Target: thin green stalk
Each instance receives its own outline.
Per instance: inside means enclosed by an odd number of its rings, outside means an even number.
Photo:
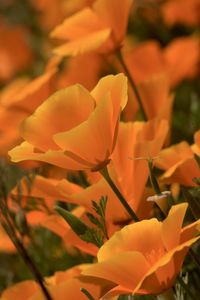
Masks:
[[[142,104],[142,100],[140,94],[133,78],[128,69],[124,60],[123,55],[122,55],[120,50],[118,50],[116,54],[118,59],[119,59],[120,63],[122,66],[124,70],[127,77],[136,97],[139,107],[142,113],[143,117],[143,118],[146,122],[148,119],[145,112],[144,108]]]
[[[108,171],[107,167],[104,167],[100,172],[101,174],[110,186],[118,198],[121,203],[124,207],[128,213],[135,222],[139,221],[139,219],[133,210],[129,205],[126,200],[117,187],[111,178]]]
[[[80,289],[83,294],[85,294],[86,297],[90,300],[95,300],[93,296],[84,288],[82,288]]]
[[[193,295],[193,294],[190,289],[191,288],[188,288],[187,284],[186,284],[180,275],[179,277],[178,275],[177,280],[181,286],[189,296],[192,300],[196,300],[197,299],[195,295]]]
[[[5,231],[8,235],[10,239],[11,239],[17,250],[20,255],[31,272],[33,276],[38,283],[44,295],[46,300],[53,300],[47,289],[44,284],[44,280],[42,275],[38,269],[37,268],[31,257],[30,257],[23,244],[19,239],[17,236],[14,226],[13,226],[9,216],[9,211],[5,204],[3,204],[3,201],[0,204],[1,211],[5,220],[5,222],[0,221]],[[3,200],[4,199],[0,199],[1,200]]]
[[[153,164],[152,159],[149,159],[148,162],[149,173],[149,177],[151,182],[151,184],[156,194],[157,195],[161,195],[161,190],[158,183],[153,171]]]

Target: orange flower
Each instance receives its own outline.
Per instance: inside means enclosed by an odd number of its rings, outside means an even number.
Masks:
[[[175,39],[171,42],[163,49],[161,47],[157,42],[153,40],[142,43],[131,49],[124,49],[123,52],[124,59],[128,68],[136,83],[140,83],[144,81],[149,80],[154,76],[158,76],[159,74],[163,73],[167,74],[169,82],[171,87],[173,87],[180,83],[183,79],[192,77],[196,75],[198,71],[198,65],[200,57],[199,48],[199,38],[193,37],[181,37]],[[190,53],[190,55],[186,55],[186,53]]]
[[[35,112],[35,113],[24,121],[21,132],[26,141],[9,152],[13,161],[17,162],[28,159],[43,161],[65,168],[81,170],[86,169],[97,170],[108,163],[116,141],[120,113],[127,103],[127,79],[122,73],[115,76],[111,75],[102,78],[94,89],[89,93],[86,89],[79,85],[75,85],[59,91],[54,94],[45,101]]]
[[[185,78],[189,78],[193,77],[197,74],[198,70],[198,66],[200,58],[200,42],[199,38],[191,37],[182,37],[174,40],[165,48],[163,53],[166,65],[166,70],[168,73],[171,80],[172,86],[176,85]],[[190,55],[185,54],[190,52]]]
[[[80,289],[84,288],[91,293],[95,299],[100,299],[103,290],[107,290],[111,287],[110,283],[105,280],[82,280],[80,273],[90,265],[82,264],[69,269],[65,271],[56,272],[53,276],[45,278],[45,280],[47,283],[47,287],[51,295],[54,300],[66,300],[66,295],[68,299],[81,300],[85,300],[85,296]],[[27,280],[16,284],[5,290],[2,294],[0,299],[3,300],[44,300],[44,296],[38,284],[31,280]]]
[[[43,200],[46,207],[51,210],[57,199],[60,199],[61,195],[60,194],[57,190],[56,186],[58,182],[57,180],[42,177],[42,176],[37,175],[32,178],[23,177],[18,183],[11,191],[10,194],[11,198],[15,198],[16,200],[19,196],[20,198],[20,204],[23,208],[27,207],[29,203],[29,199],[35,198],[35,203],[39,202],[40,204],[41,200]],[[36,200],[40,199],[40,201]]]
[[[34,281],[30,280],[27,280],[16,284],[15,285],[8,288],[2,293],[0,300],[14,300],[12,299],[19,300],[29,300],[33,294],[34,295],[40,288]]]
[[[12,82],[3,89],[0,94],[0,131],[1,135],[0,148],[0,154],[7,157],[7,153],[10,148],[16,146],[16,144],[20,142],[21,138],[19,132],[19,126],[22,121],[35,110],[37,106],[53,92],[52,82],[56,69],[52,68],[51,70],[36,78],[32,80],[25,78],[21,79],[17,79]]]
[[[114,234],[100,249],[98,253],[98,263],[83,271],[82,274],[106,279],[116,284],[116,287],[108,292],[106,296],[110,296],[122,294],[159,294],[168,289],[173,285],[175,279],[179,272],[185,257],[190,246],[197,241],[200,237],[194,237],[200,228],[200,221],[190,224],[182,229],[182,222],[188,205],[184,203],[172,207],[167,218],[163,222],[159,222],[156,218],[139,222],[126,226],[120,231]]]
[[[146,200],[142,197],[145,191],[146,180],[147,181],[149,173],[147,165],[146,159],[156,157],[159,153],[165,141],[168,131],[168,122],[165,120],[154,119],[147,122],[136,122],[120,123],[118,138],[115,149],[113,153],[111,162],[108,167],[111,175],[122,193],[137,214],[143,218],[149,214],[149,206],[143,202]]]
[[[1,39],[0,48],[0,82],[9,80],[19,71],[24,70],[31,63],[33,59],[31,50],[27,42],[27,32],[23,27],[19,26],[8,26],[5,21],[0,20],[0,41]]]
[[[160,179],[166,183],[177,183],[182,184],[188,186],[193,186],[196,184],[191,180],[195,177],[199,177],[200,173],[198,165],[194,157],[193,151],[190,146],[187,142],[182,142],[172,146],[161,151],[158,158],[155,161],[155,165],[161,169],[165,170],[165,172]]]
[[[142,102],[143,107],[148,119],[158,118],[168,120],[170,123],[171,117],[172,107],[174,98],[170,93],[170,88],[169,81],[168,77],[166,73],[161,73],[156,75],[155,75],[150,78],[147,80],[143,81],[139,84],[138,85],[138,90],[140,94]],[[129,113],[130,115],[130,110]]]
[[[0,226],[0,251],[3,252],[8,253],[12,253],[16,252],[16,249],[14,245],[4,230],[2,226]]]
[[[146,197],[144,197],[146,181],[147,181],[149,172],[145,158],[157,156],[166,138],[168,130],[167,122],[163,120],[161,121],[155,119],[146,123],[142,122],[138,122],[120,123],[118,137],[114,151],[112,155],[112,159],[108,167],[110,175],[130,206],[133,208],[139,218],[145,218],[149,217],[151,210],[151,203],[146,203]],[[68,194],[68,182],[64,179],[57,185],[60,192],[64,197],[68,196],[68,201],[83,206],[89,211],[95,213],[92,209],[92,200],[98,201],[103,196],[107,196],[106,217],[106,224],[109,237],[125,223],[130,221],[130,217],[125,210],[110,187],[104,179],[100,178],[98,182],[76,193],[69,195]],[[142,157],[144,159],[134,159],[134,158]]]
[[[32,0],[31,3],[38,12],[37,16],[41,25],[49,31],[50,30],[55,26],[59,24],[66,16],[70,15],[83,8],[90,5],[95,0],[75,0],[71,1],[59,0]]]
[[[79,83],[85,87],[90,90],[96,85],[100,77],[100,74],[104,74],[108,73],[108,67],[105,61],[101,55],[97,53],[88,53],[74,57],[69,58],[64,62],[61,57],[54,56],[50,59],[47,67],[50,68],[54,65],[57,66],[62,62],[63,66],[61,70],[57,73],[56,85],[57,89],[61,89],[74,84]],[[88,72],[84,72],[85,69]]]
[[[157,41],[153,40],[149,40],[147,41],[142,43],[131,48],[128,48],[124,47],[122,53],[126,64],[129,70],[129,71],[136,82],[137,83],[150,79],[151,77],[164,72],[164,66],[165,62],[163,57],[162,55],[162,51],[160,45]]]
[[[168,25],[172,26],[177,23],[182,24],[184,24],[190,26],[194,26],[199,24],[200,20],[200,5],[199,0],[177,0],[175,1],[173,0],[172,0],[165,2],[161,9],[164,19],[167,24]]]
[[[128,19],[132,3],[132,0],[96,0],[91,8],[86,8],[66,19],[62,24],[58,26],[51,32],[51,37],[61,39],[67,41],[65,44],[54,49],[54,54],[55,53],[61,56],[72,55],[74,56],[83,53],[94,50],[100,47],[105,51],[109,51],[120,46],[125,36]]]

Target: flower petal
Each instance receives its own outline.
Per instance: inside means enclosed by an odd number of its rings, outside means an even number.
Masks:
[[[95,105],[95,103],[93,99],[87,90],[79,84],[58,91],[48,98],[42,105],[38,107],[34,114],[25,120],[22,125],[21,132],[24,139],[31,143],[36,147],[41,150],[45,151],[49,149],[58,149],[57,145],[53,142],[52,137],[55,133],[63,131],[68,130],[86,120],[93,110]]]
[[[187,203],[183,203],[181,204],[172,206],[172,207],[169,212],[167,218],[163,221],[162,226],[162,234],[163,242],[167,250],[168,251],[172,249],[178,245],[180,241],[181,228],[182,228],[183,221],[188,205]]]
[[[82,274],[106,279],[118,284],[122,285],[127,288],[133,289],[148,270],[149,266],[146,261],[143,255],[139,252],[133,251],[133,252],[129,251],[127,252],[119,253],[115,255],[108,260],[95,264],[91,267],[83,271]]]
[[[97,106],[93,113],[90,116],[87,121],[83,122],[78,126],[66,132],[60,133],[54,135],[54,140],[58,146],[64,150],[67,157],[70,157],[76,161],[78,157],[79,157],[95,167],[108,159],[111,153],[113,145],[113,137],[115,129],[116,124],[112,124],[112,117],[113,109],[111,100],[108,94]]]

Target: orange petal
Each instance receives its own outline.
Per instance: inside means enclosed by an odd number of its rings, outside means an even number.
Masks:
[[[30,144],[27,142],[23,142],[23,143],[9,151],[8,153],[10,156],[12,161],[14,162],[18,162],[26,160],[35,160],[49,163],[62,168],[68,168],[74,170],[78,170],[83,169],[83,164],[73,160],[65,155],[63,151],[52,151],[50,150],[45,153],[38,152],[34,152],[34,147]],[[86,164],[85,167],[86,168],[92,167],[92,165]]]
[[[172,207],[169,212],[167,218],[163,221],[162,226],[162,236],[164,244],[167,250],[168,251],[172,249],[177,246],[180,242],[180,237],[183,221],[188,205],[187,203],[183,203],[181,204],[172,206]]]
[[[79,84],[58,91],[51,96],[39,107],[37,109],[33,115],[26,119],[23,123],[21,130],[22,135],[24,139],[31,143],[39,149],[41,149],[44,151],[50,149],[59,149],[53,141],[52,137],[55,133],[63,131],[68,130],[86,120],[93,110],[95,104],[93,99],[87,90]]]
[[[197,220],[197,221],[184,227],[185,228],[182,228],[181,232],[180,241],[184,243],[185,242],[198,234],[199,234],[200,230],[200,220]]]
[[[26,281],[24,281],[13,286],[12,286],[4,291],[3,292],[1,296],[1,299],[4,300],[14,300],[12,299],[19,300],[29,300],[31,296],[35,294],[36,292],[40,290],[40,288],[34,281],[28,280]]]
[[[113,256],[108,260],[95,264],[82,272],[83,275],[87,275],[106,279],[111,281],[116,284],[122,285],[126,288],[133,289],[138,283],[147,271],[148,271],[149,267],[146,260],[143,255],[139,252],[133,251],[126,251],[128,252],[119,253]]]
[[[76,13],[70,17],[66,18],[66,19],[62,24],[57,26],[51,33],[51,37],[54,38],[62,39],[67,40],[75,40],[86,36],[89,34],[94,33],[99,30],[103,29],[102,23],[100,18],[88,7]]]
[[[191,151],[189,144],[186,142],[184,141],[172,146],[165,149],[160,152],[159,156],[155,161],[155,165],[162,169],[166,170],[168,169],[180,161],[182,161],[182,160],[193,156],[192,149]]]
[[[174,281],[180,270],[184,259],[189,247],[199,239],[199,237],[196,237],[176,247],[170,251],[160,259],[157,262],[147,273],[138,285],[133,292],[135,293],[139,293],[141,288],[143,294],[146,289],[146,293],[155,294],[160,294],[167,289],[168,289],[173,285]]]
[[[54,90],[52,86],[54,84],[52,83],[56,71],[55,67],[48,72],[38,77],[31,81],[27,82],[27,79],[16,80],[7,87],[1,96],[2,105],[6,107],[12,107],[25,110],[29,114],[33,112]]]
[[[93,6],[94,10],[99,17],[100,18],[101,18],[102,23],[112,28],[113,33],[114,37],[114,42],[118,44],[121,43],[125,35],[128,23],[128,19],[133,1],[131,0],[96,0]]]
[[[116,75],[109,75],[102,78],[101,78],[96,86],[91,92],[91,94],[94,98],[97,104],[98,103],[99,103],[102,98],[109,92],[113,103],[114,111],[114,119],[119,113],[119,108],[121,107],[122,111],[123,110],[127,103],[128,99],[128,95],[127,90],[128,90],[127,83],[127,77],[122,73],[120,73]]]
[[[115,233],[100,249],[98,253],[98,261],[101,262],[109,259],[121,252],[133,250],[131,251],[137,251],[148,255],[149,249],[154,249],[155,253],[162,248],[163,248],[163,244],[161,238],[161,233],[162,223],[155,219],[146,220],[142,221],[126,226],[121,230]]]
[[[85,37],[79,38],[78,40],[74,40],[63,45],[55,48],[53,51],[54,54],[61,56],[66,56],[70,55],[74,56],[86,53],[96,49],[100,47],[108,38],[110,34],[110,28],[106,29],[100,30]]]
[[[94,168],[103,162],[107,161],[112,151],[114,135],[115,128],[116,124],[112,124],[112,120],[113,108],[111,100],[108,96],[101,100],[94,111],[87,120],[78,126],[66,132],[54,135],[54,140],[56,144],[64,150],[67,157],[70,157],[76,161],[84,161],[88,163],[88,165],[93,165]]]
[[[196,177],[198,178],[200,175],[200,173],[198,165],[195,159],[193,158],[189,158],[179,162],[170,168],[161,176],[161,180],[162,180],[165,182],[172,183],[170,182],[180,183],[187,186],[194,186],[196,185],[193,181],[192,179]]]

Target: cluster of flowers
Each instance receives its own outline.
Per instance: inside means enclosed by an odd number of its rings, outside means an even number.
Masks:
[[[11,29],[2,19],[0,56],[0,82],[5,84],[0,93],[0,154],[5,160],[17,163],[18,167],[28,169],[30,174],[22,178],[6,196],[2,191],[1,216],[1,235],[0,248],[13,253],[15,246],[27,263],[26,245],[29,241],[27,227],[42,226],[53,232],[61,238],[66,249],[73,247],[94,257],[93,263],[79,265],[65,271],[58,271],[52,277],[40,278],[32,261],[31,266],[36,281],[28,280],[10,287],[1,293],[0,300],[15,300],[116,299],[121,295],[159,295],[172,287],[177,277],[185,284],[179,275],[185,258],[192,245],[199,239],[200,223],[200,205],[191,192],[185,189],[186,200],[180,190],[181,185],[192,188],[197,192],[200,184],[200,130],[195,132],[193,146],[185,141],[170,146],[171,135],[170,131],[175,87],[184,80],[199,76],[200,50],[200,39],[198,33],[174,39],[163,48],[154,40],[137,43],[127,33],[128,22],[143,4],[146,15],[153,23],[160,13],[167,27],[179,23],[194,27],[200,24],[200,4],[198,0],[171,0],[157,5],[159,1],[107,0],[57,0],[32,2],[38,12],[39,23],[50,35],[43,45],[47,61],[43,73],[34,79],[22,77],[13,78],[17,72],[28,66],[34,59],[24,37],[26,33],[24,28]],[[182,226],[188,205],[188,201],[192,212],[187,224]],[[34,199],[36,208],[29,209],[29,201]],[[157,179],[155,168],[162,170]],[[198,265],[198,253],[192,252]],[[30,177],[32,169],[40,170]],[[13,220],[12,215],[17,216],[18,225]],[[72,203],[72,209],[62,209]],[[20,240],[23,232],[27,239]],[[48,50],[53,43],[53,50]]]

